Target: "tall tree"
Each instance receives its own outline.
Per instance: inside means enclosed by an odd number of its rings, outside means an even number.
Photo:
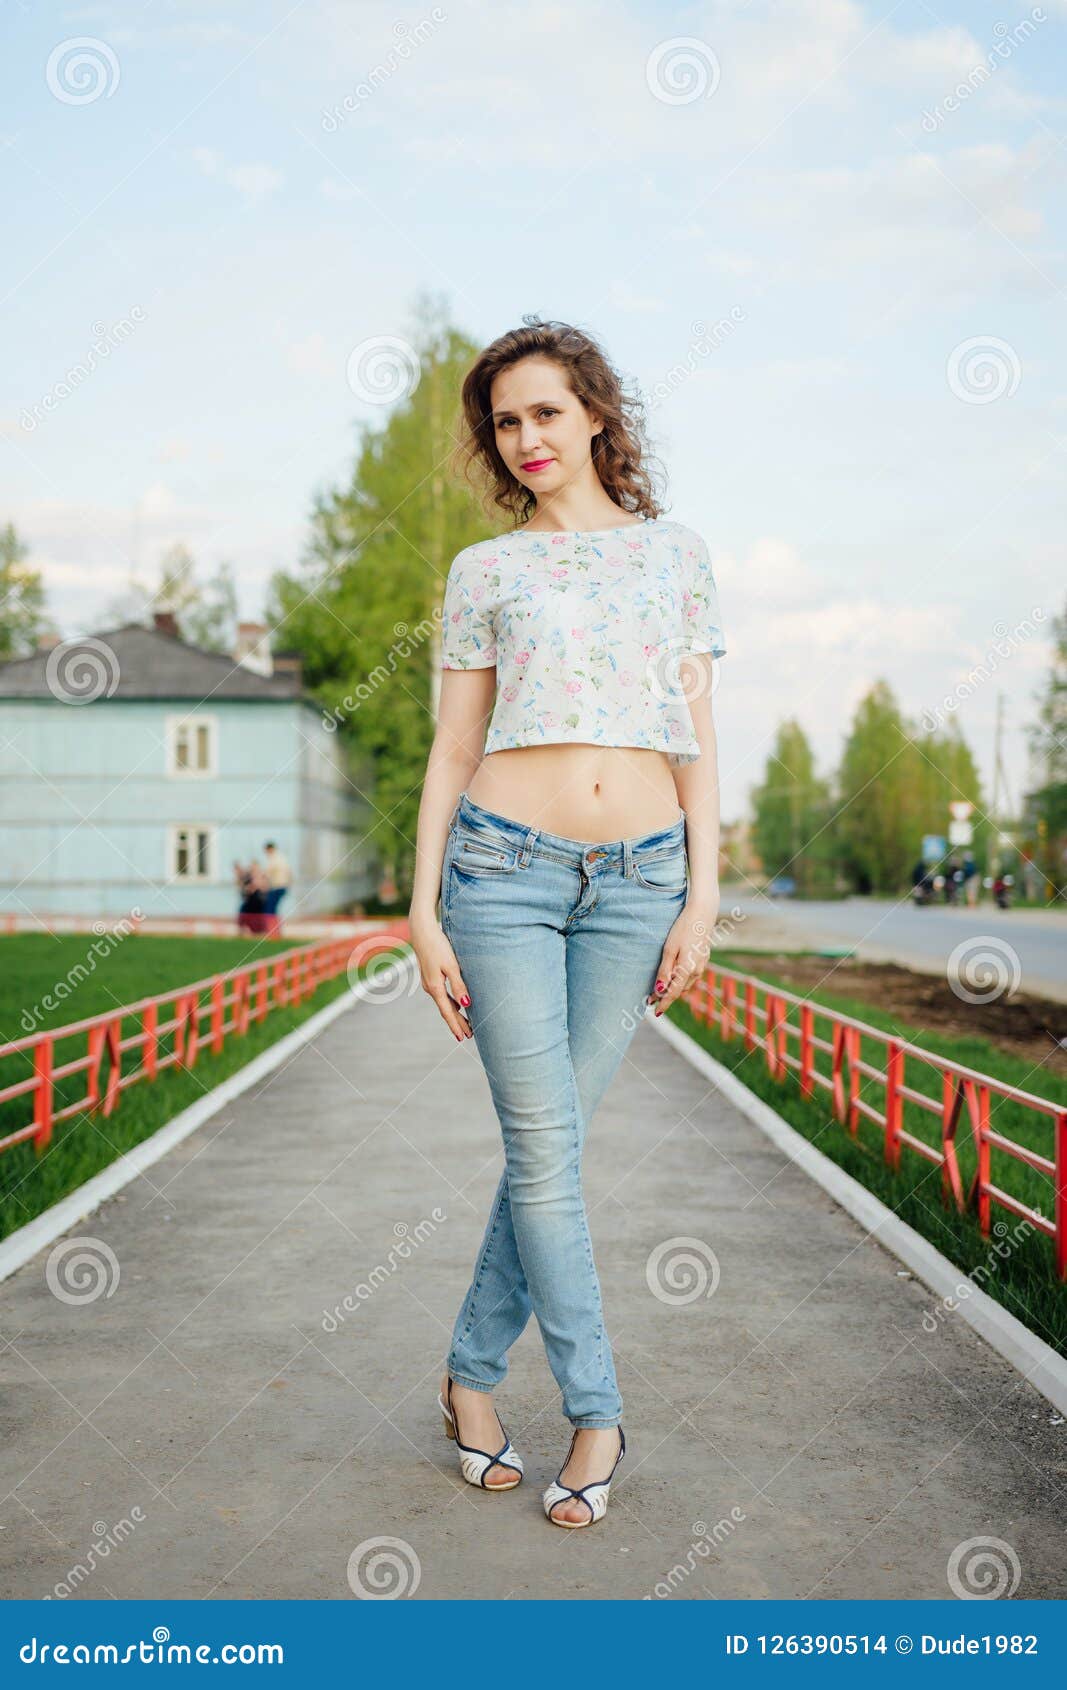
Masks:
[[[838,776],[839,805],[834,827],[843,852],[843,865],[856,890],[863,892],[894,892],[907,884],[908,872],[919,848],[910,811],[916,774],[917,754],[913,750],[894,696],[887,682],[879,679],[860,702],[852,721]]]
[[[154,610],[174,613],[181,636],[190,643],[212,651],[229,652],[235,647],[238,607],[236,586],[232,564],[221,562],[214,574],[201,580],[197,575],[195,561],[187,546],[178,541],[169,547],[160,557],[156,587],[131,574],[124,590],[110,601],[103,612],[103,626],[113,626],[117,623],[138,622],[151,625]]]
[[[913,858],[917,858],[922,836],[927,833],[948,834],[951,802],[968,800],[974,807],[970,820],[973,836],[970,848],[959,847],[959,855],[969,848],[979,866],[986,864],[992,821],[986,814],[980,775],[973,754],[963,737],[958,719],[953,715],[943,729],[931,731],[912,726],[908,728],[913,756],[907,767],[913,771],[905,801],[905,813],[914,847]]]
[[[790,874],[795,880],[799,891],[805,895],[828,889],[832,878],[832,838],[826,827],[829,819],[829,791],[827,783],[816,776],[812,749],[801,726],[793,719],[780,724],[773,749],[767,759],[763,783],[753,793],[754,821],[753,838],[767,876]]]
[[[31,655],[43,634],[54,631],[45,611],[45,590],[40,572],[27,564],[28,550],[10,520],[0,532],[0,662]]]
[[[439,649],[439,612],[445,578],[453,555],[467,545],[494,532],[467,489],[450,478],[445,467],[460,425],[458,394],[464,374],[479,349],[448,322],[444,305],[424,295],[417,300],[410,342],[418,362],[403,379],[394,407],[378,428],[364,427],[349,482],[315,500],[309,546],[298,570],[273,576],[268,611],[275,644],[302,652],[305,681],[350,747],[355,767],[370,770],[376,811],[368,833],[403,892],[410,888],[421,786],[433,731],[432,690],[435,652]]]

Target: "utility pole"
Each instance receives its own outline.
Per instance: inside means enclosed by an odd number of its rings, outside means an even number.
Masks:
[[[1003,750],[1004,714],[1004,693],[998,689],[995,721],[994,782],[990,816],[994,832],[993,850],[990,871],[994,877],[999,873],[1001,862],[1001,817],[1005,812],[1012,813],[1012,804]]]

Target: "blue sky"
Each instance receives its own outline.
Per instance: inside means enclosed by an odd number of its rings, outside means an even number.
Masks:
[[[1023,726],[1048,659],[1048,630],[1067,583],[1064,540],[1067,2],[1028,8],[910,4],[541,5],[187,4],[182,1],[44,8],[8,7],[0,157],[10,239],[3,279],[4,394],[0,404],[0,521],[14,520],[43,575],[63,634],[92,629],[133,568],[148,577],[166,545],[184,540],[204,570],[234,562],[244,616],[259,616],[270,570],[299,560],[314,494],[347,477],[360,423],[382,418],[346,381],[349,353],[366,338],[408,334],[418,292],[443,294],[458,325],[482,344],[533,311],[582,324],[651,400],[652,446],[667,471],[669,513],[705,534],[715,565],[729,650],[716,696],[725,819],[741,815],[779,719],[798,715],[828,770],[857,699],[880,674],[916,716],[963,689],[958,715],[991,787],[996,690],[1004,691],[1012,797],[1026,784]],[[88,378],[46,405],[97,340],[107,349]]]

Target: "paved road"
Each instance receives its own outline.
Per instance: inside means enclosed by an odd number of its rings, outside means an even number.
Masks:
[[[1018,958],[1020,989],[1067,1002],[1067,912],[1032,910],[1002,912],[988,905],[972,910],[963,907],[929,906],[921,909],[908,902],[856,897],[838,901],[798,901],[757,897],[724,889],[722,903],[723,915],[738,906],[751,922],[750,933],[739,923],[737,942],[763,944],[762,928],[769,944],[818,947],[851,944],[863,958],[896,962],[926,972],[943,973],[949,956],[959,944],[989,936],[996,940],[1001,955],[1005,946]]]
[[[952,1551],[976,1538],[1002,1538],[1020,1559],[1019,1598],[1067,1596],[1064,1437],[1047,1402],[964,1324],[923,1331],[932,1296],[648,1027],[642,1027],[589,1133],[585,1187],[631,1442],[604,1523],[566,1534],[543,1518],[539,1492],[563,1460],[568,1434],[534,1321],[513,1349],[500,1409],[527,1462],[527,1482],[506,1496],[484,1496],[461,1482],[435,1406],[437,1375],[501,1164],[498,1130],[474,1047],[454,1045],[419,992],[376,1007],[361,1003],[74,1231],[106,1243],[121,1267],[114,1294],[76,1305],[49,1291],[43,1253],[1,1286],[0,1594],[42,1598],[98,1550],[96,1568],[73,1588],[85,1597],[353,1599],[347,1568],[358,1545],[386,1536],[419,1575],[416,1599],[946,1597]],[[713,1249],[722,1273],[713,1295],[671,1303],[650,1291],[645,1266],[657,1245],[679,1237]]]

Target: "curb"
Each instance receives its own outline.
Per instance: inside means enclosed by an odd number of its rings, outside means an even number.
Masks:
[[[1067,1415],[1067,1360],[967,1277],[966,1271],[952,1262],[856,1180],[813,1145],[667,1017],[648,1014],[657,1032],[806,1173],[939,1297],[1021,1373],[1062,1414]]]
[[[279,1067],[329,1024],[394,976],[414,964],[414,952],[408,951],[389,968],[382,968],[371,981],[363,980],[257,1056],[142,1141],[39,1216],[0,1241],[0,1280],[7,1278],[101,1204],[131,1182],[239,1095]]]

